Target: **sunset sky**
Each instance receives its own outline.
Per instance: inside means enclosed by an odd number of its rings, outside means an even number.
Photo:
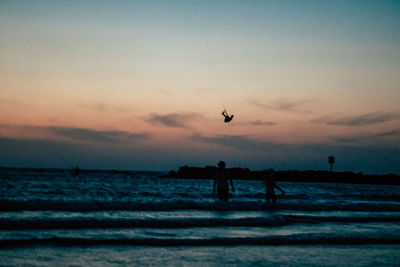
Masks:
[[[219,160],[225,160],[228,167],[248,167],[252,169],[329,169],[328,156],[336,156],[335,170],[383,174],[400,172],[400,1],[140,1],[0,1],[0,167],[43,167],[66,168],[77,165],[84,169],[165,170],[175,169],[182,165],[200,166],[216,165]],[[236,117],[229,124],[224,123],[221,113],[225,109]]]

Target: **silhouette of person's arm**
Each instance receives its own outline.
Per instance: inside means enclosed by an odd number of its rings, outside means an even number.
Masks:
[[[280,187],[275,184],[275,188],[279,190],[282,194],[285,194],[284,190],[280,188]]]
[[[230,177],[229,179],[231,186],[232,192],[235,192],[234,183],[233,185],[233,181]]]

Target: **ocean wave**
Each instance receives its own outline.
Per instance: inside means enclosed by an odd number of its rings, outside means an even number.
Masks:
[[[0,247],[4,248],[43,245],[62,246],[97,246],[101,245],[112,246],[122,246],[126,245],[131,246],[218,246],[247,245],[353,245],[376,244],[400,244],[400,238],[376,237],[355,237],[351,236],[347,237],[333,236],[323,237],[319,235],[294,235],[292,236],[274,236],[258,238],[223,238],[201,239],[160,239],[152,238],[138,239],[134,238],[130,239],[97,239],[75,238],[63,238],[59,237],[45,238],[13,239],[6,239],[0,240]]]
[[[306,211],[332,211],[336,210],[341,211],[400,211],[400,203],[386,202],[388,203],[378,202],[323,202],[321,203],[313,201],[307,202],[303,201],[287,203],[266,204],[262,201],[232,201],[228,202],[214,201],[206,201],[202,202],[196,201],[185,201],[181,200],[167,201],[139,202],[129,201],[114,201],[92,200],[88,201],[70,200],[45,200],[41,199],[31,200],[18,200],[0,199],[0,211],[39,211],[43,210],[56,211],[95,211],[116,210],[139,211],[161,211],[184,210],[200,210],[223,211],[227,211],[244,210],[248,211],[267,210],[283,210]]]
[[[370,223],[377,222],[384,223],[388,222],[395,223],[400,223],[400,216],[396,215],[374,216],[337,216],[277,215],[273,215],[266,217],[223,218],[189,218],[159,219],[145,218],[141,219],[107,218],[95,218],[91,217],[71,218],[22,219],[18,219],[6,218],[0,219],[0,229],[5,230],[24,230],[47,229],[89,229],[124,228],[179,228],[202,227],[271,227],[288,225],[293,224],[306,224],[331,223]]]
[[[178,228],[201,227],[223,227],[242,226],[246,227],[281,226],[290,223],[290,221],[286,221],[284,217],[280,216],[272,216],[274,217],[262,218],[243,218],[237,219],[215,218],[198,218],[176,219],[109,219],[79,218],[81,219],[43,219],[27,220],[21,219],[17,220],[9,219],[0,219],[0,228],[4,230],[22,230],[45,229],[72,229],[95,228]]]

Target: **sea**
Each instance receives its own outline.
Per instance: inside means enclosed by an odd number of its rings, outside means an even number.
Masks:
[[[377,266],[400,266],[400,186],[359,184],[278,182],[286,195],[278,194],[277,204],[265,204],[265,188],[262,181],[248,180],[234,180],[236,192],[231,194],[228,202],[220,201],[212,193],[213,179],[187,179],[161,178],[164,173],[144,171],[133,172],[82,170],[79,175],[73,176],[71,170],[44,169],[21,169],[1,168],[0,173],[0,266]]]

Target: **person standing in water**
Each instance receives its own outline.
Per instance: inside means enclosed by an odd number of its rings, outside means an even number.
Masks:
[[[225,168],[225,162],[221,161],[218,163],[218,167],[219,167],[217,176],[214,180],[213,187],[213,193],[215,193],[217,187],[218,197],[221,200],[228,201],[229,195],[229,190],[228,179],[232,187],[231,188],[232,192],[235,192],[235,190],[233,182],[231,178],[228,178],[227,172]]]
[[[72,175],[74,176],[78,176],[80,174],[80,170],[78,166],[77,166],[73,168],[72,171]]]
[[[265,172],[265,174],[264,183],[265,181],[266,193],[265,197],[266,199],[266,203],[269,203],[271,199],[273,203],[276,203],[275,187],[277,189],[284,195],[285,193],[280,187],[276,185],[275,178],[275,172],[271,169]]]

